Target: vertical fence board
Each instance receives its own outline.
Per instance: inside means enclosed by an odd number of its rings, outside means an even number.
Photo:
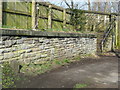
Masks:
[[[38,22],[38,28],[44,30],[42,29],[47,29],[48,20],[46,19],[39,19]]]
[[[58,10],[52,9],[53,18],[56,19],[63,20],[63,12]]]
[[[35,29],[36,27],[36,4],[35,0],[32,0],[32,29]]]
[[[1,0],[0,3],[0,29],[2,26],[2,20],[3,16],[2,13],[2,5],[3,7],[2,3],[3,4]]]
[[[120,51],[120,16],[118,16],[118,38],[117,36],[118,40],[117,38],[118,42],[118,48]]]
[[[50,3],[49,7],[48,16],[48,29],[51,29],[52,27],[52,5]]]
[[[63,23],[54,21],[52,21],[52,25],[53,23],[52,28],[54,31],[61,31],[63,28]]]
[[[64,9],[63,12],[63,27],[65,30],[66,26],[66,9]]]
[[[44,17],[48,17],[48,7],[47,7],[40,5],[39,8],[39,16]]]

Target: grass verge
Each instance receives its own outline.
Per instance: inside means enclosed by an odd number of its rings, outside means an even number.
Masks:
[[[85,84],[78,84],[80,83],[76,84],[73,88],[75,89],[72,90],[79,90],[79,88],[84,88],[88,86]]]
[[[2,65],[2,88],[15,88],[16,87],[15,82],[16,84],[16,81],[20,80],[20,77],[16,75],[10,66],[9,62],[4,62]]]

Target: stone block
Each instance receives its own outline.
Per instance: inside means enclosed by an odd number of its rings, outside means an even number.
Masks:
[[[19,70],[20,70],[18,61],[14,60],[15,61],[11,61],[10,64],[10,65],[13,69],[13,70],[16,74],[20,72]]]
[[[43,43],[44,41],[44,39],[43,38],[39,38],[39,43]]]
[[[0,54],[7,53],[11,51],[11,48],[3,48],[5,49],[0,49]]]
[[[19,50],[18,53],[23,54],[27,51],[25,50]]]
[[[17,41],[15,40],[8,40],[6,41],[5,42],[5,46],[7,47],[11,47],[11,46],[16,44]]]
[[[44,54],[39,57],[44,58],[48,56],[47,54]]]
[[[26,64],[31,64],[29,63],[33,60],[30,58],[29,59],[25,59],[24,62]]]
[[[14,57],[14,53],[5,53],[4,55],[4,59],[14,58],[12,57]]]
[[[4,49],[0,49],[0,54],[3,54],[5,50]]]
[[[5,41],[5,46],[10,47],[12,46],[12,41],[10,39],[9,41]]]
[[[18,41],[17,39],[17,44],[22,44],[24,42],[23,39],[19,39]]]
[[[22,38],[23,37],[15,36],[14,39],[17,40]]]
[[[50,44],[50,40],[48,39],[47,39],[43,41],[45,42],[43,43]]]
[[[50,47],[45,46],[44,49],[49,49]]]
[[[4,56],[0,56],[0,60],[3,60],[4,58]]]
[[[44,46],[42,45],[38,47],[40,48],[38,49],[43,50],[44,48]]]
[[[11,39],[10,38],[10,36],[2,36],[2,39],[3,41]]]
[[[37,54],[35,57],[35,59],[40,59],[41,58],[41,54]]]
[[[24,56],[24,58],[35,57],[36,55],[36,53],[25,53]]]
[[[4,45],[0,45],[0,49],[2,49],[6,47]]]
[[[28,53],[32,52],[32,49],[28,49],[27,51],[26,49],[26,53]]]
[[[18,57],[22,54],[18,52],[14,52],[14,56],[12,57]]]
[[[33,47],[33,45],[23,44],[19,46],[21,47],[20,48],[23,50],[28,49],[32,47]]]

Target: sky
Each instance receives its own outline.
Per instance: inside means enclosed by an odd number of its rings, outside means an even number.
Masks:
[[[110,1],[115,2],[116,1],[120,1],[120,0],[90,0],[90,2],[99,2]],[[47,1],[54,3],[58,3],[64,0],[44,0]],[[89,0],[73,0],[75,2],[87,2]],[[67,2],[71,1],[71,0],[67,0]]]
[[[88,5],[87,4],[88,0],[73,0],[75,4],[76,3],[80,5],[79,6],[82,8],[79,9],[86,9],[84,10],[88,9]],[[67,8],[65,3],[62,3],[63,0],[43,0],[45,1],[49,1],[49,2],[58,6],[60,6],[66,8]],[[90,0],[90,2],[103,2],[107,1],[110,2],[108,1],[113,2],[114,2],[118,1],[116,2],[120,1],[120,0]],[[67,0],[65,1],[70,2],[72,0]],[[81,7],[81,6],[82,6],[83,7]]]
[[[64,0],[46,0],[44,1],[49,1],[49,2],[58,6],[60,6],[66,8],[67,8],[65,3],[61,2]],[[79,5],[83,5],[87,0],[73,0],[75,4],[76,3],[79,3]],[[67,0],[68,4],[71,0]]]

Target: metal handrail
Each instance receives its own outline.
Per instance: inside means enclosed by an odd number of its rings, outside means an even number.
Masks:
[[[113,20],[109,25],[103,36],[103,38],[100,43],[101,47],[101,53],[103,50],[103,46],[105,43],[108,37],[112,30],[114,26],[115,19],[113,19]]]

